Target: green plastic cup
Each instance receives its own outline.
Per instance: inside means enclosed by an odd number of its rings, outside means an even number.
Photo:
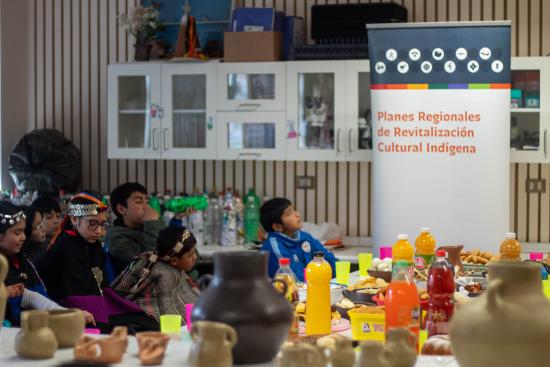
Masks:
[[[546,297],[546,298],[550,300],[550,280],[542,280],[543,284],[543,292]]]
[[[422,351],[423,346],[427,340],[428,338],[428,332],[425,330],[420,330],[419,333],[419,350]]]
[[[349,285],[350,269],[351,263],[348,261],[338,261],[334,264],[336,264],[336,279],[337,283],[344,285]]]
[[[368,275],[368,271],[372,265],[373,255],[372,253],[361,253],[358,255],[359,271],[359,275],[363,277],[369,276]]]
[[[182,319],[181,315],[172,315],[169,314],[165,315],[160,315],[160,324],[161,332],[168,334],[172,336],[180,336],[181,330]]]

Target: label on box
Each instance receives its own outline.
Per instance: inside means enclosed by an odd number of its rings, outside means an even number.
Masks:
[[[264,31],[264,27],[263,26],[245,25],[243,28],[244,31],[247,32],[262,32]]]

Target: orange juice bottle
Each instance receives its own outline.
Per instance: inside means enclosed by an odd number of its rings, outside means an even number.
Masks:
[[[409,273],[410,264],[406,261],[401,260],[397,262],[397,274],[392,280],[386,293],[385,304],[385,328],[386,332],[392,328],[407,328],[416,335],[418,340],[420,321],[420,307],[418,291],[412,278]]]
[[[313,260],[306,266],[307,282],[306,316],[305,321],[305,335],[331,334],[331,315],[330,292],[330,283],[332,276],[332,269],[329,263],[325,261],[323,252],[315,252]]]
[[[406,261],[409,265],[409,271],[411,275],[413,275],[414,263],[414,250],[412,246],[408,240],[408,234],[398,234],[398,241],[393,245],[392,250],[392,276],[397,276],[397,261]]]
[[[516,234],[510,232],[505,234],[505,239],[500,246],[500,250],[501,260],[512,261],[521,261],[521,253],[522,249],[520,244],[516,239]]]
[[[430,266],[431,263],[435,256],[436,244],[435,238],[431,234],[431,228],[421,228],[421,232],[415,241],[415,267],[419,270],[423,270]]]

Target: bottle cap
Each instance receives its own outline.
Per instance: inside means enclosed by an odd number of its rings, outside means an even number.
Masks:
[[[439,257],[446,257],[447,255],[446,251],[444,250],[437,250],[436,252],[436,256]]]
[[[280,258],[279,261],[279,265],[282,266],[286,266],[290,264],[290,259],[288,258]]]
[[[516,239],[516,233],[511,232],[507,232],[509,233],[506,233],[505,238],[508,239]]]
[[[320,257],[324,258],[324,252],[320,251],[315,251],[314,253],[314,257]]]
[[[398,240],[408,240],[408,235],[406,234],[398,234]]]
[[[421,233],[429,233],[431,232],[431,228],[427,227],[422,227],[421,229]]]

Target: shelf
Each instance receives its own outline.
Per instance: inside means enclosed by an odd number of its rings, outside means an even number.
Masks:
[[[513,113],[540,113],[540,108],[511,108],[510,112]]]
[[[118,111],[120,112],[118,113],[123,114],[145,114],[149,112],[147,110],[135,109],[123,109]]]
[[[230,22],[230,20],[197,20],[196,23],[197,25],[204,24],[229,24]],[[161,24],[169,26],[180,26],[181,24],[181,22],[166,22]]]
[[[173,110],[173,113],[178,114],[197,114],[206,113],[206,110],[204,109],[177,109]]]

